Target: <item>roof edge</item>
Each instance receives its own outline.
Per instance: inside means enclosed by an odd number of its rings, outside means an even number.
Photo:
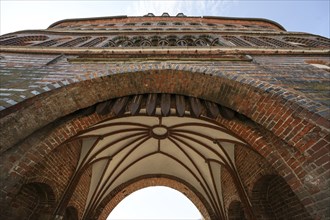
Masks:
[[[128,18],[128,16],[126,15],[119,15],[117,16],[110,16],[96,17],[80,18],[73,18],[60,20],[51,24],[51,25],[46,29],[51,28],[59,24],[64,22],[81,21],[91,20],[108,19],[124,18]]]
[[[230,17],[214,16],[203,16],[203,18],[208,19],[214,19],[231,20],[239,20],[256,21],[260,21],[269,23],[274,25],[281,29],[281,30],[286,31],[287,31],[283,26],[276,22],[268,19],[262,18],[250,18],[234,17]]]
[[[184,18],[196,18],[196,17],[208,19],[213,19],[232,20],[239,20],[256,21],[260,21],[269,23],[275,26],[284,31],[287,31],[283,26],[276,22],[268,19],[262,18],[250,18],[232,17],[212,16],[187,16]],[[78,18],[64,19],[56,22],[50,25],[50,26],[46,29],[51,28],[61,23],[66,22],[83,21],[90,20],[109,19],[124,18],[128,18],[128,16],[126,15],[120,15],[116,16],[108,16],[98,17],[82,18]],[[131,16],[134,17],[140,17],[138,16]],[[154,16],[157,17],[162,17],[160,16]]]

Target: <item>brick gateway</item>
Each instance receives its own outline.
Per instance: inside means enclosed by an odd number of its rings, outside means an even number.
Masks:
[[[183,192],[196,206],[206,219],[277,219],[289,217],[295,219],[329,219],[329,189],[329,126],[328,91],[329,39],[310,34],[287,32],[277,23],[262,19],[245,19],[214,17],[188,17],[182,14],[173,17],[165,13],[161,17],[150,14],[143,17],[116,17],[66,20],[58,22],[41,31],[24,31],[1,36],[1,150],[1,217],[5,219],[104,219],[123,198],[136,190],[153,185],[165,185]]]

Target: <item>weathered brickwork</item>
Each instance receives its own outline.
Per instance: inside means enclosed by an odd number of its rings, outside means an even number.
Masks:
[[[329,183],[330,174],[329,53],[330,40],[317,35],[286,32],[284,28],[275,22],[261,19],[242,19],[209,17],[197,18],[180,15],[174,17],[149,15],[144,17],[119,17],[83,20],[68,20],[55,23],[46,30],[35,32],[28,31],[0,36],[1,53],[0,62],[1,73],[0,106],[1,140],[0,147],[1,219],[22,219],[24,215],[34,219],[105,219],[119,202],[134,191],[150,186],[168,186],[181,192],[192,201],[206,219],[330,219],[329,203],[330,199]],[[134,104],[138,103],[139,94],[144,94],[139,115],[167,117],[162,111],[168,107],[172,116],[185,107],[184,117],[193,118],[217,124],[244,143],[235,145],[232,158],[204,158],[206,162],[215,161],[221,164],[220,174],[213,173],[210,177],[216,186],[219,181],[222,189],[221,195],[216,195],[217,188],[208,196],[212,189],[201,189],[182,179],[182,176],[172,176],[161,172],[126,180],[108,194],[92,210],[87,210],[92,181],[96,174],[91,165],[81,168],[79,162],[88,151],[81,136],[84,132],[93,131],[106,120],[120,118],[128,121]],[[215,206],[217,196],[223,197],[223,205]],[[165,139],[170,137],[153,134],[153,138]],[[159,109],[149,114],[154,103]],[[192,156],[186,151],[186,157],[193,163]],[[99,143],[89,146],[96,149]],[[198,172],[209,173],[211,169]],[[188,171],[193,170],[186,165]],[[199,174],[194,173],[197,180]]]

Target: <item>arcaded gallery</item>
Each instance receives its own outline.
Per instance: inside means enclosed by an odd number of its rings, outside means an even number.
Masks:
[[[184,194],[197,208],[205,220],[313,220],[330,219],[330,120],[330,39],[309,33],[288,32],[278,23],[266,19],[201,16],[193,17],[180,13],[176,15],[149,13],[141,17],[123,16],[71,19],[55,22],[46,29],[21,31],[0,36],[1,89],[0,94],[0,160],[1,204],[0,220],[105,220],[115,207],[125,198],[136,191],[151,186],[166,186]]]

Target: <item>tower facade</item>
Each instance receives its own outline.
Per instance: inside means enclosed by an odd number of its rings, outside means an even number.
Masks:
[[[308,33],[288,32],[278,23],[264,19],[216,17],[190,17],[180,13],[174,17],[164,12],[160,17],[150,13],[141,17],[122,16],[64,20],[55,23],[45,30],[26,30],[0,36],[1,56],[0,131],[1,195],[1,219],[105,219],[116,205],[132,192],[150,186],[168,186],[185,194],[197,207],[205,219],[287,219],[329,219],[329,170],[330,166],[329,139],[329,54],[330,39]]]

